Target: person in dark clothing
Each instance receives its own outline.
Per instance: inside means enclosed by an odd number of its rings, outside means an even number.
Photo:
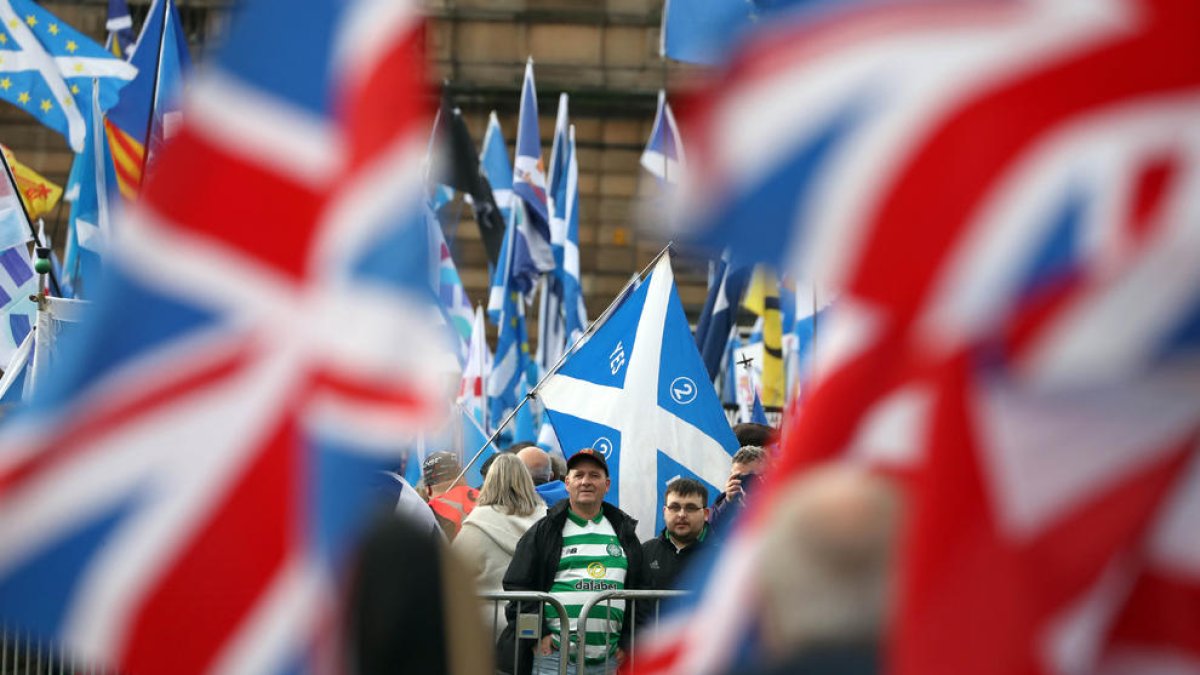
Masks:
[[[706,522],[709,514],[707,490],[703,484],[693,479],[681,478],[669,484],[664,501],[664,528],[660,535],[643,543],[643,576],[646,588],[654,590],[676,590],[679,576],[686,564],[704,547],[709,530]]]
[[[567,486],[569,497],[552,507],[544,518],[532,526],[519,540],[503,582],[505,591],[536,591],[553,593],[571,613],[596,587],[642,589],[642,549],[636,534],[637,521],[602,499],[611,483],[606,462],[601,454],[590,448],[574,453],[568,461]],[[506,612],[509,623],[498,644],[497,666],[505,672],[517,661],[517,673],[531,673],[535,648],[542,668],[557,667],[558,660],[569,656],[574,664],[576,645],[567,650],[556,644],[558,617],[547,615],[542,624],[541,641],[523,640],[514,655],[513,649],[516,614],[538,614],[538,603],[509,603]],[[588,672],[605,669],[606,662],[615,667],[622,657],[632,629],[633,621],[624,621],[609,614],[609,629],[602,638],[587,641]],[[610,541],[598,558],[579,557],[577,541],[592,542],[601,537]],[[611,605],[623,614],[624,600],[614,600]],[[561,569],[559,562],[570,557],[570,564]],[[570,628],[573,634],[578,620],[570,619]],[[594,621],[588,621],[589,638]]]
[[[353,567],[345,608],[344,673],[428,673],[432,675],[483,675],[493,672],[489,650],[462,649],[462,645],[485,644],[487,637],[479,616],[477,604],[468,586],[461,583],[467,573],[440,542],[425,528],[393,514],[389,508],[368,531]]]
[[[730,477],[727,482],[724,492],[717,497],[711,509],[709,520],[719,532],[728,531],[727,525],[731,518],[745,507],[747,496],[767,465],[767,455],[763,448],[758,446],[743,446],[733,457]]]

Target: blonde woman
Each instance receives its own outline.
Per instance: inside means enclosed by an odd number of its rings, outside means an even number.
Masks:
[[[491,466],[481,490],[476,507],[463,522],[462,529],[451,546],[474,576],[477,590],[483,592],[503,590],[501,582],[511,560],[518,540],[529,528],[546,514],[546,506],[535,490],[532,479],[524,463],[515,454],[504,454],[497,457]],[[507,624],[501,606],[499,612],[493,612],[492,603],[485,603],[485,626],[492,627],[494,613],[496,620],[493,636],[499,634]]]

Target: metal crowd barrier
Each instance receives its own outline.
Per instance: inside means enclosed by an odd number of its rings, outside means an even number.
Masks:
[[[50,675],[88,673],[102,673],[100,669],[73,661],[65,652],[50,643],[42,641],[30,633],[6,626],[0,626],[0,675]]]
[[[551,605],[563,619],[560,623],[560,645],[569,645],[570,635],[570,626],[567,612],[562,603],[549,593],[516,591],[499,591],[479,594],[480,599],[491,602],[493,606],[492,621],[493,645],[498,637],[496,626],[503,611],[500,605],[510,601],[539,602],[537,614],[518,614],[515,618],[517,624],[514,633],[514,660],[512,673],[516,673],[521,639],[541,640],[545,603]],[[560,659],[559,675],[566,675],[569,661],[565,656]]]
[[[593,607],[605,602],[607,610],[606,615],[611,612],[611,601],[617,599],[627,600],[624,617],[626,621],[635,621],[631,627],[628,653],[631,659],[636,652],[636,636],[638,629],[636,606],[638,601],[651,601],[655,603],[652,623],[657,624],[662,600],[689,595],[689,591],[657,590],[608,590],[599,593],[581,607],[579,620],[577,624],[577,636],[579,648],[577,652],[577,673],[584,673],[586,666],[585,653],[587,620]],[[606,673],[609,669],[609,659],[607,653],[603,667]]]
[[[516,616],[517,626],[514,635],[514,654],[513,673],[516,669],[520,639],[537,640],[541,638],[545,603],[553,606],[561,617],[567,617],[567,610],[552,594],[538,592],[488,592],[478,594],[480,599],[492,603],[492,618],[493,644],[499,638],[498,621],[503,611],[502,604],[511,601],[535,601],[540,603],[537,614],[524,614]],[[603,602],[610,611],[612,600],[623,599],[628,601],[625,613],[627,620],[635,622],[631,626],[629,650],[631,655],[636,652],[637,620],[637,605],[639,601],[655,603],[652,623],[657,623],[662,600],[689,595],[687,591],[611,590],[600,592],[581,608],[580,619],[586,618],[594,607]],[[576,645],[586,645],[586,620],[577,622]],[[567,646],[571,644],[569,622],[565,621],[561,623],[560,645]],[[560,675],[566,675],[569,662],[569,646],[560,653],[559,670]],[[586,654],[581,647],[577,652],[577,672],[584,673]],[[607,656],[603,667],[608,670],[609,662]]]

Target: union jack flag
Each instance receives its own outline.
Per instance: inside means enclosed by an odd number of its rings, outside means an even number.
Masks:
[[[1200,667],[1200,548],[1185,524],[1200,520],[1200,368],[1200,276],[1191,262],[1200,252],[1200,59],[1190,34],[1200,22],[1200,5],[1184,0],[1031,0],[1020,2],[934,2],[849,5],[761,30],[685,120],[684,133],[698,173],[684,175],[680,202],[703,239],[844,289],[812,397],[785,433],[785,450],[774,478],[725,549],[701,598],[669,623],[676,628],[699,613],[704,632],[663,630],[643,654],[643,672],[711,672],[725,668],[755,621],[756,563],[771,510],[796,474],[824,459],[863,461],[898,473],[906,490],[911,525],[903,543],[898,605],[886,645],[890,673],[975,673],[1192,672]]]
[[[430,292],[428,244],[421,212],[423,159],[430,118],[424,80],[422,20],[412,5],[394,0],[314,1],[297,13],[289,0],[258,0],[241,5],[225,46],[190,88],[185,125],[166,143],[159,167],[118,232],[97,308],[41,398],[7,425],[0,446],[0,615],[60,643],[78,658],[132,672],[276,672],[330,665],[337,578],[365,509],[370,475],[390,463],[387,453],[446,408],[444,377],[428,357],[442,346]]]

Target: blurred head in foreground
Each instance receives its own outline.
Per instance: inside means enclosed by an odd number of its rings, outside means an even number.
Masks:
[[[767,658],[774,660],[808,650],[861,646],[871,650],[880,639],[890,591],[891,562],[899,519],[898,495],[889,480],[856,467],[834,465],[817,468],[797,478],[781,495],[764,542],[766,554],[762,557],[760,582],[763,601],[764,641],[768,651]]]

